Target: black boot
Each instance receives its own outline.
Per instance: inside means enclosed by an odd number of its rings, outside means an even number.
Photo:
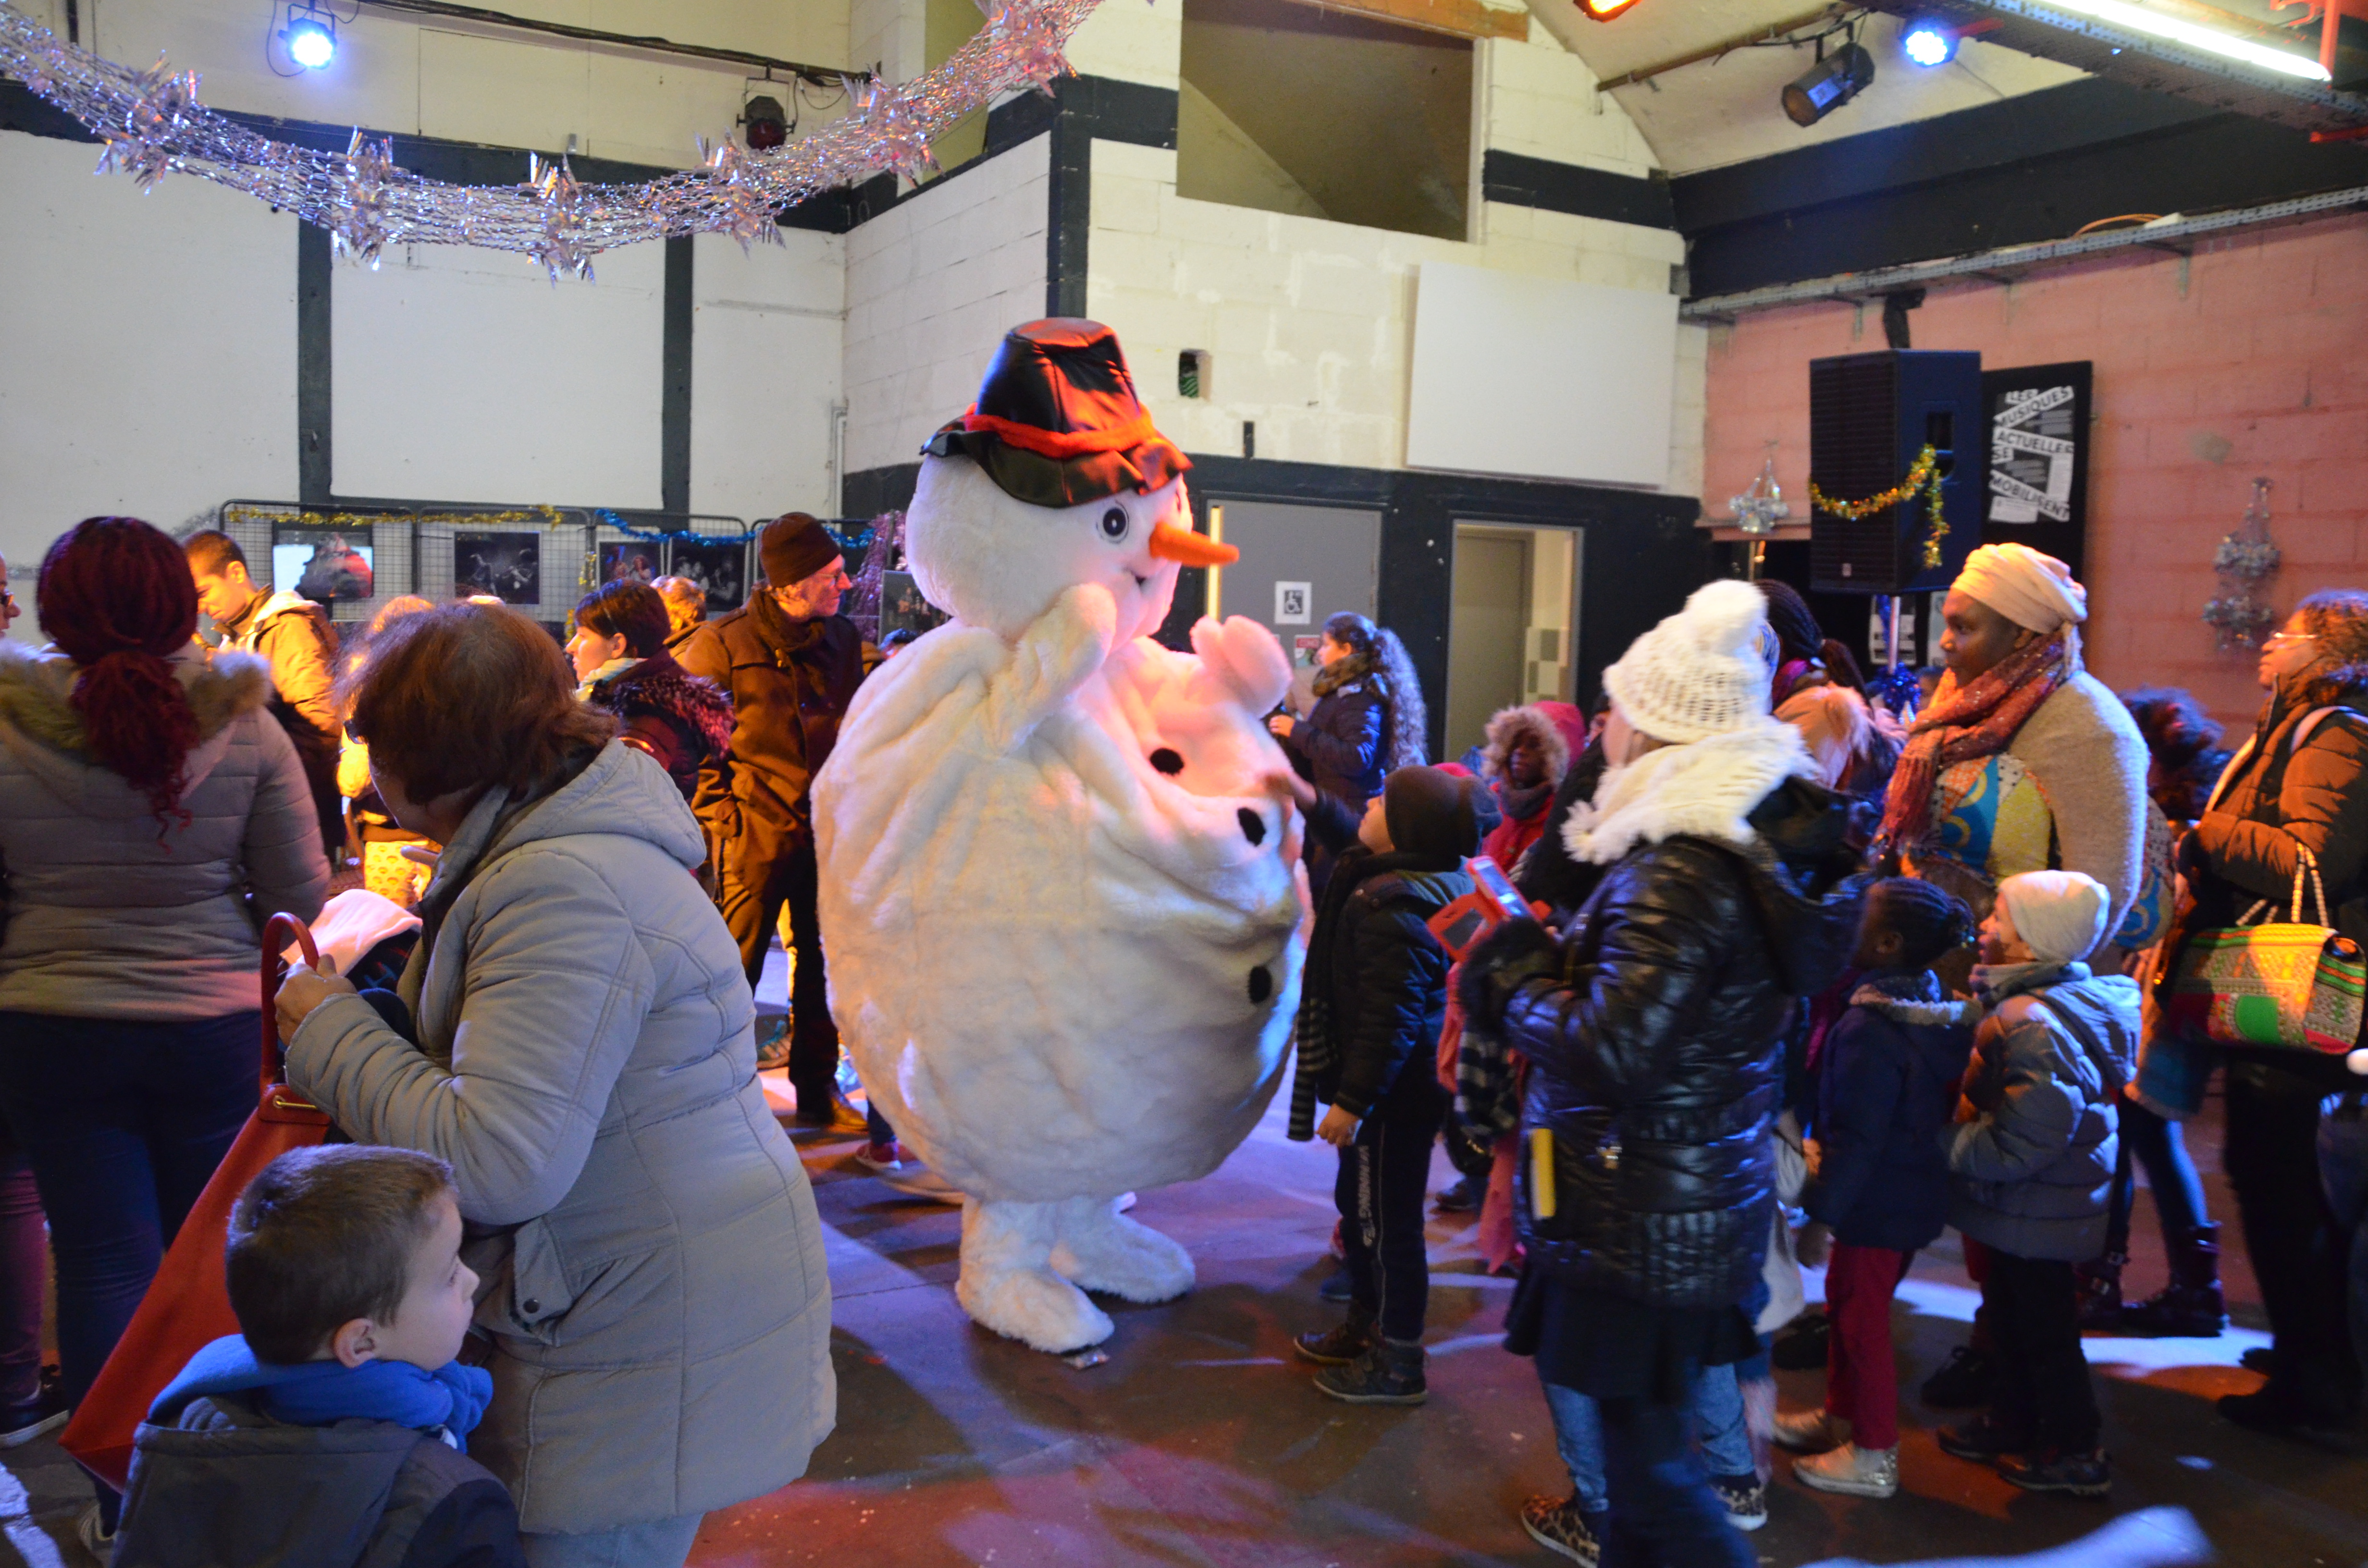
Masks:
[[[1428,1400],[1424,1371],[1425,1353],[1419,1342],[1401,1342],[1377,1336],[1364,1353],[1346,1365],[1329,1367],[1315,1375],[1316,1389],[1336,1399],[1358,1403],[1419,1404]]]
[[[1921,1385],[1920,1395],[1923,1403],[1935,1408],[1949,1409],[1972,1408],[1987,1404],[1992,1397],[1995,1369],[1990,1354],[1968,1344],[1953,1348],[1947,1362]]]
[[[1352,1301],[1346,1321],[1331,1330],[1310,1332],[1295,1337],[1294,1351],[1303,1359],[1326,1367],[1349,1364],[1365,1352],[1377,1337],[1375,1312]]]
[[[2218,1224],[2207,1222],[2180,1233],[2169,1256],[2170,1280],[2164,1289],[2143,1301],[2123,1306],[2119,1326],[2123,1332],[2139,1335],[2214,1337],[2221,1335],[2226,1324],[2225,1303],[2219,1281]]]
[[[1772,1365],[1781,1370],[1823,1369],[1828,1365],[1830,1322],[1823,1311],[1804,1312],[1776,1335],[1770,1351]]]
[[[2122,1325],[2121,1273],[2126,1260],[2122,1254],[2109,1253],[2089,1263],[2074,1266],[2078,1326],[2082,1329],[2118,1330]]]

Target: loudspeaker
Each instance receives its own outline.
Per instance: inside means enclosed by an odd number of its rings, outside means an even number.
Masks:
[[[1967,553],[1979,543],[1988,446],[1979,353],[1893,350],[1812,360],[1810,368],[1811,481],[1821,494],[1839,501],[1856,501],[1888,491],[1902,483],[1926,443],[1935,447],[1942,476],[1943,516],[1948,527],[1939,567],[1922,564],[1930,516],[1923,491],[1881,512],[1852,519],[1812,509],[1810,540],[1812,586],[1818,591],[1871,594],[1943,588],[1956,576]]]

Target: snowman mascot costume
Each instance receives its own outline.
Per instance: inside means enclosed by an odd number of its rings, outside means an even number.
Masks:
[[[1186,655],[1150,640],[1167,614],[1182,564],[1224,564],[1238,553],[1191,531],[1183,454],[1151,426],[1110,328],[1058,318],[1023,325],[1004,338],[973,409],[930,439],[906,522],[906,557],[924,595],[953,617],[881,668],[857,693],[813,790],[832,1011],[874,1105],[964,1199],[958,1301],[977,1323],[1049,1352],[1097,1345],[1113,1327],[1085,1290],[1147,1303],[1189,1290],[1195,1269],[1182,1246],[1117,1211],[1123,1193],[1205,1176],[1246,1137],[1271,1098],[1286,1054],[1302,960],[1296,826],[1260,782],[1287,765],[1261,723],[1289,686],[1290,665],[1273,634],[1244,618],[1198,622]]]

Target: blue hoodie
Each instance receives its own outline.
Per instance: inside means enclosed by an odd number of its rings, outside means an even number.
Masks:
[[[1974,1039],[1976,1005],[1951,1000],[1930,972],[1881,971],[1865,977],[1826,1040],[1818,1066],[1813,1134],[1820,1145],[1820,1174],[1803,1193],[1804,1207],[1843,1244],[1911,1251],[1930,1244],[1943,1230],[1950,1201],[1949,1171],[1937,1137],[1952,1119]]]

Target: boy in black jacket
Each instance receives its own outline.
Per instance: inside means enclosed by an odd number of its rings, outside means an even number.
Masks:
[[[1336,1329],[1299,1336],[1297,1353],[1322,1367],[1315,1384],[1328,1396],[1353,1403],[1415,1404],[1427,1399],[1421,1336],[1429,1295],[1423,1208],[1432,1144],[1449,1099],[1433,1071],[1450,960],[1428,929],[1428,920],[1474,886],[1462,863],[1478,846],[1472,781],[1424,766],[1393,772],[1359,822],[1347,806],[1288,776],[1272,782],[1307,812],[1310,837],[1337,856],[1313,928],[1295,1037],[1299,1054],[1289,1136],[1318,1136],[1341,1151],[1336,1193],[1352,1296],[1348,1320]],[[1330,1105],[1320,1126],[1310,1127],[1318,1099]]]
[[[500,1481],[466,1455],[465,1441],[492,1398],[491,1374],[456,1362],[472,1315],[476,1277],[459,1258],[461,1226],[449,1166],[432,1155],[407,1150],[346,1144],[299,1149],[276,1158],[240,1196],[225,1248],[231,1301],[244,1332],[208,1344],[158,1398],[139,1431],[112,1568],[525,1568],[514,1503]]]

